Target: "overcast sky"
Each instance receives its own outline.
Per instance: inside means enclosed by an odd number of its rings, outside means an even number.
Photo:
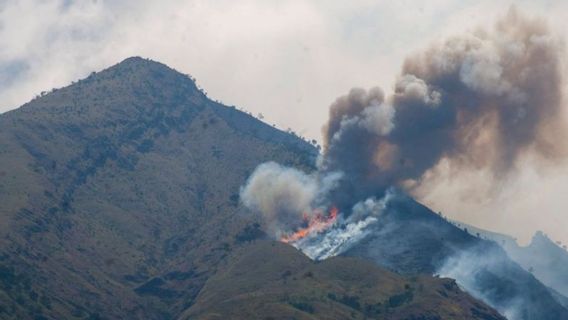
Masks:
[[[328,107],[336,98],[356,86],[365,88],[380,86],[389,92],[406,56],[448,36],[492,24],[514,4],[523,12],[545,18],[560,36],[567,27],[568,0],[517,1],[479,0],[380,1],[310,0],[299,1],[243,0],[193,0],[151,1],[147,0],[97,1],[0,0],[0,113],[16,108],[42,91],[67,85],[72,81],[112,65],[130,56],[141,56],[162,62],[182,72],[193,75],[211,97],[265,116],[265,121],[284,129],[289,128],[309,138],[320,139],[320,130],[327,117]],[[422,198],[426,203],[452,217],[470,222],[486,228],[510,233],[526,241],[537,228],[568,243],[568,165],[543,172],[536,170],[528,162],[511,184],[499,187],[505,191],[476,197],[467,196],[469,181],[483,180],[481,173],[467,173],[467,177],[434,186]]]

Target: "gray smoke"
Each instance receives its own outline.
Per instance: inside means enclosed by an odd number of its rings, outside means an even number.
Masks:
[[[512,266],[511,263],[502,252],[498,252],[496,248],[489,248],[480,246],[461,251],[448,258],[438,270],[437,274],[442,277],[455,279],[459,286],[473,296],[498,310],[498,312],[510,320],[531,319],[539,314],[539,310],[526,310],[530,303],[516,293],[514,286],[518,269]],[[508,280],[512,287],[505,287],[501,284],[497,285],[491,283],[493,277],[498,277]],[[529,284],[524,284],[527,286],[522,288],[528,292],[535,289],[529,286]]]
[[[331,196],[343,208],[349,207],[354,201],[380,195],[390,186],[412,187],[419,184],[424,174],[445,158],[454,167],[490,168],[497,179],[508,174],[522,157],[529,153],[553,160],[565,152],[555,141],[565,127],[561,122],[563,81],[561,71],[563,49],[560,41],[552,36],[543,22],[526,18],[513,9],[490,30],[480,30],[472,34],[452,38],[406,60],[394,87],[394,93],[387,98],[379,88],[368,90],[354,89],[346,96],[340,97],[330,108],[330,118],[323,131],[325,145],[321,171],[340,171],[344,173],[340,188],[334,190]]]
[[[552,36],[543,22],[524,17],[513,8],[506,16],[491,28],[449,39],[407,59],[394,86],[394,94],[387,96],[378,87],[370,90],[353,89],[345,96],[339,98],[330,106],[329,119],[323,130],[324,148],[316,172],[310,175],[272,163],[260,165],[240,194],[246,206],[262,214],[277,235],[293,230],[302,224],[304,214],[336,205],[342,214],[337,224],[358,234],[355,229],[349,229],[346,224],[358,222],[362,228],[366,216],[377,219],[371,208],[361,217],[350,220],[349,215],[357,214],[356,205],[370,199],[382,199],[389,187],[402,187],[408,190],[420,185],[424,175],[444,159],[454,168],[490,168],[497,179],[507,175],[524,155],[538,155],[545,159],[556,159],[564,152],[554,140],[564,129],[560,115],[562,111],[562,44]],[[326,250],[312,253],[312,257],[324,257],[334,250]]]

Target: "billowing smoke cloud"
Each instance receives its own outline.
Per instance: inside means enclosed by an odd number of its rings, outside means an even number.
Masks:
[[[479,30],[473,33],[449,39],[407,59],[395,84],[393,94],[387,96],[381,89],[352,89],[348,94],[337,99],[330,107],[329,120],[323,129],[324,149],[318,163],[318,170],[310,175],[272,163],[260,165],[241,192],[244,205],[263,214],[276,236],[302,227],[302,234],[294,238],[294,242],[314,258],[324,258],[337,253],[348,241],[341,237],[357,238],[364,234],[365,226],[377,219],[379,209],[363,204],[380,201],[391,187],[413,188],[419,186],[425,174],[442,161],[455,168],[488,168],[497,179],[507,176],[525,155],[537,155],[543,159],[555,159],[565,152],[554,140],[564,127],[562,123],[562,44],[551,35],[542,21],[526,18],[513,9],[489,30]],[[322,231],[331,223],[325,218],[318,218],[313,223],[304,216],[323,212],[335,205],[341,214],[333,224],[338,227],[336,233]],[[317,227],[320,247],[316,248],[308,235],[312,224]]]
[[[490,168],[496,177],[502,177],[515,168],[518,161],[528,153],[536,154],[545,159],[554,159],[564,152],[555,141],[563,127],[561,122],[563,81],[561,68],[563,51],[561,43],[551,35],[542,21],[526,19],[513,8],[492,30],[480,30],[472,34],[453,38],[408,58],[394,87],[394,94],[386,98],[380,89],[354,89],[346,96],[340,98],[330,107],[330,120],[323,130],[325,146],[321,170],[344,171],[344,179],[332,195],[341,208],[352,204],[353,200],[381,194],[389,187],[394,185],[410,187],[419,183],[426,172],[445,158],[454,167]]]
[[[329,174],[321,178],[316,175],[308,175],[296,169],[285,167],[273,162],[268,162],[258,166],[242,189],[240,195],[241,200],[245,206],[257,212],[261,213],[268,227],[278,236],[283,232],[288,232],[298,227],[315,212],[314,208],[326,205],[324,196],[330,188],[334,186],[340,175],[336,174]]]

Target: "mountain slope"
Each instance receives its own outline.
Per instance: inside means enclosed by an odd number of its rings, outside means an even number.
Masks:
[[[0,297],[0,318],[30,318],[41,315],[50,318],[124,318],[132,315],[149,319],[170,318],[190,305],[217,263],[229,252],[237,234],[252,220],[239,213],[238,190],[248,174],[261,162],[273,160],[304,168],[314,162],[315,148],[297,138],[275,129],[239,111],[210,101],[189,78],[161,64],[139,58],[130,58],[117,65],[69,86],[36,99],[16,110],[0,115]]]
[[[371,260],[394,271],[409,275],[418,274],[438,274],[456,279],[469,293],[494,307],[508,318],[515,319],[568,319],[568,310],[557,300],[552,292],[532,275],[510,259],[502,248],[492,241],[483,240],[471,234],[466,230],[461,230],[435,213],[406,196],[399,194],[389,201],[386,209],[367,237],[345,253],[346,256],[361,257]]]
[[[184,314],[184,318],[193,319],[353,319],[471,319],[497,320],[505,319],[496,312],[462,292],[452,279],[439,279],[425,276],[413,278],[406,278],[375,266],[371,263],[359,259],[336,257],[321,262],[315,263],[291,247],[277,242],[259,241],[238,249],[232,256],[207,283],[197,298],[195,304]]]

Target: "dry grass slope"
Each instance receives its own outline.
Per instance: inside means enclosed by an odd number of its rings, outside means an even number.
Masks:
[[[452,279],[442,279],[425,276],[409,278],[388,271],[363,260],[352,258],[336,257],[319,263],[315,263],[293,248],[278,242],[264,241],[256,241],[235,251],[232,256],[207,283],[197,298],[195,304],[181,317],[187,319],[426,319],[481,319],[490,320],[504,319],[495,311],[461,291]]]

